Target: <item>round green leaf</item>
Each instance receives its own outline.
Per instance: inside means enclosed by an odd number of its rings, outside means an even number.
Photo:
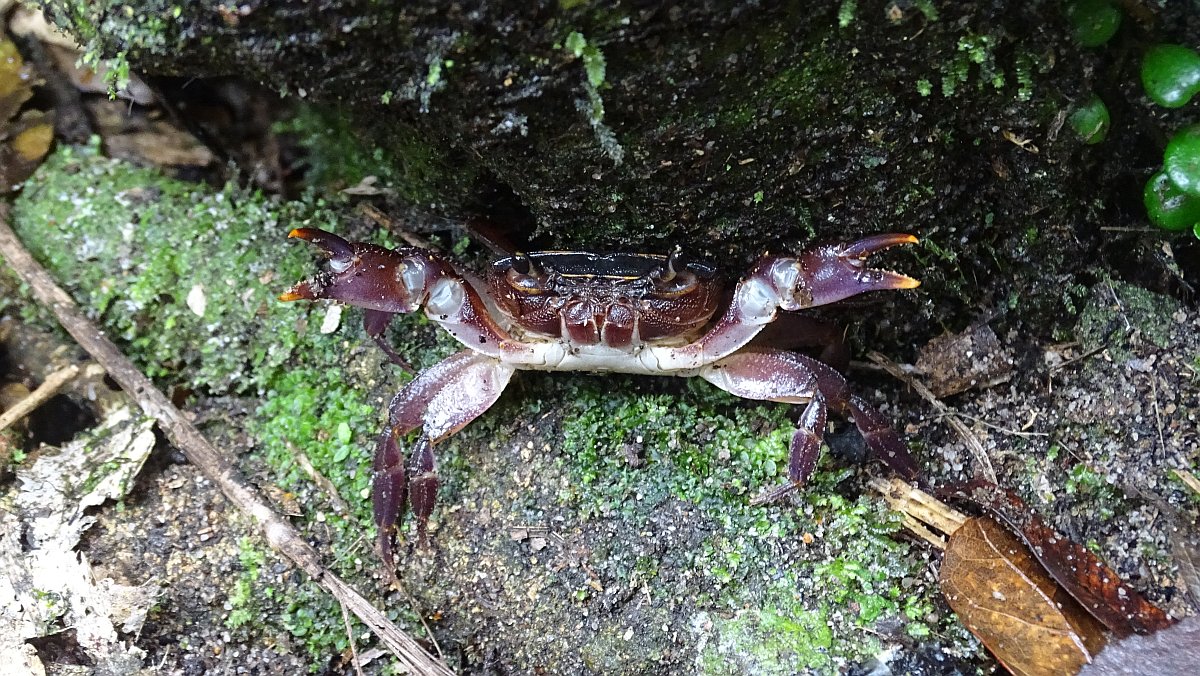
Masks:
[[[1150,48],[1144,57],[1141,74],[1143,85],[1148,97],[1158,105],[1169,108],[1183,107],[1200,89],[1200,55],[1194,50],[1181,45],[1159,44]]]
[[[1169,141],[1164,154],[1164,171],[1179,190],[1195,198],[1200,198],[1200,123],[1180,129]]]
[[[1165,171],[1159,171],[1147,182],[1144,192],[1144,202],[1148,217],[1159,228],[1170,231],[1181,231],[1193,228],[1200,222],[1200,199],[1183,192],[1170,180]]]

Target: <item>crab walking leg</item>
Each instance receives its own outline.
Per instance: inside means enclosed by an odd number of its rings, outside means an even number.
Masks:
[[[919,477],[919,468],[902,439],[886,418],[867,402],[850,391],[849,385],[843,376],[825,363],[801,354],[785,353],[808,369],[818,379],[818,387],[825,396],[830,407],[839,414],[852,419],[870,451],[872,458],[880,461],[906,480],[913,481]]]
[[[774,501],[806,483],[816,466],[826,422],[826,403],[815,374],[802,365],[791,360],[793,353],[764,351],[738,353],[701,369],[699,375],[723,390],[743,398],[806,405],[791,439],[788,464],[788,483],[760,494],[752,501],[756,504]]]
[[[438,482],[433,445],[460,429],[487,410],[500,396],[515,369],[495,358],[471,351],[462,351],[425,370],[398,393],[390,405],[389,428],[381,437],[375,458],[372,494],[375,521],[378,529],[380,555],[390,571],[393,567],[392,541],[396,527],[410,502],[417,521],[419,538],[424,540],[427,520],[435,505]],[[420,427],[422,435],[414,448],[407,469],[399,443],[401,437]]]
[[[908,479],[916,478],[916,466],[900,438],[867,403],[849,392],[845,381],[833,368],[797,353],[781,351],[748,351],[734,354],[700,370],[700,375],[720,388],[743,398],[791,403],[806,403],[790,445],[787,484],[767,491],[755,498],[754,503],[770,502],[778,499],[806,482],[816,465],[825,424],[827,404],[838,412],[851,416],[874,456]]]
[[[395,315],[391,313],[377,310],[365,309],[363,313],[363,322],[364,330],[388,357],[391,362],[408,373],[413,373],[414,371],[410,364],[397,353],[388,342],[385,334],[387,326]]]

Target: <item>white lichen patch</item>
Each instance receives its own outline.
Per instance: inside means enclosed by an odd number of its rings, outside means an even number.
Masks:
[[[203,286],[199,284],[195,284],[186,296],[186,303],[188,307],[193,313],[199,317],[204,317],[207,307],[207,300]]]
[[[159,588],[152,580],[140,586],[125,586],[111,579],[98,580],[86,556],[74,550],[82,533],[96,521],[86,510],[125,495],[155,443],[151,419],[135,419],[126,407],[111,414],[98,428],[54,453],[43,454],[31,467],[16,471],[21,484],[15,499],[15,511],[0,510],[0,606],[0,664],[21,665],[30,673],[46,673],[36,654],[29,651],[25,640],[74,629],[79,646],[93,659],[98,671],[109,673],[131,673],[140,668],[145,652],[125,641],[139,632]]]
[[[327,308],[321,322],[319,332],[326,335],[334,333],[340,325],[343,310],[343,306],[336,304],[330,304]]]

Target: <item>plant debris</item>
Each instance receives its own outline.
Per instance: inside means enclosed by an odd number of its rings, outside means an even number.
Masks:
[[[0,195],[12,192],[39,166],[49,149],[54,136],[53,115],[44,111],[30,110],[22,112],[22,108],[33,95],[33,87],[40,83],[32,68],[24,63],[13,42],[0,33]]]
[[[1093,658],[1105,644],[1103,627],[1050,578],[1025,546],[1004,527],[988,517],[975,517],[950,536],[940,571],[940,582],[948,603],[964,623],[1010,671],[1016,674],[1073,674]]]
[[[1011,492],[992,486],[978,488],[970,492],[972,500],[1003,521],[1021,537],[1049,574],[1096,618],[1120,639],[1135,634],[1147,634],[1169,627],[1173,622],[1163,611],[1151,604],[1093,553],[1083,546],[1068,539],[1051,528]]]
[[[15,499],[15,510],[0,509],[0,566],[7,574],[0,577],[0,664],[22,664],[32,673],[45,673],[45,669],[26,641],[32,638],[50,636],[70,630],[83,652],[93,661],[99,673],[129,673],[141,667],[145,652],[122,639],[138,633],[160,589],[153,580],[138,586],[123,585],[111,579],[97,580],[87,556],[74,551],[82,534],[97,519],[85,511],[112,499],[121,499],[128,491],[155,443],[152,419],[133,416],[127,408],[113,412],[93,431],[55,453],[45,453],[28,468],[16,471],[21,484]]]
[[[1010,380],[1013,370],[1013,356],[1011,351],[1004,348],[992,329],[984,322],[969,327],[961,333],[953,334],[947,333],[932,339],[921,348],[920,355],[916,365],[925,376],[928,387],[939,398],[959,393],[972,388],[984,389]]]

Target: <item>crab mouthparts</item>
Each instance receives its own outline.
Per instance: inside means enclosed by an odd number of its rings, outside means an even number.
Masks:
[[[910,234],[896,233],[872,235],[845,246],[840,253],[840,256],[878,277],[873,283],[881,289],[912,289],[920,286],[920,281],[903,274],[887,270],[865,267],[866,260],[871,255],[899,245],[915,244],[919,242],[918,238]]]

